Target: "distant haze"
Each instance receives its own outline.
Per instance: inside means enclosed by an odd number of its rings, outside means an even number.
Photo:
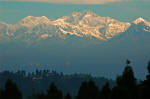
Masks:
[[[0,70],[13,70],[13,71],[25,69],[25,70],[32,71],[36,69],[48,69],[55,70],[59,72],[70,73],[89,73],[96,76],[103,76],[114,79],[117,75],[121,73],[126,64],[125,63],[126,59],[131,60],[131,65],[135,72],[135,76],[143,80],[147,72],[146,69],[147,63],[150,59],[150,45],[149,47],[150,39],[150,4],[148,0],[133,0],[129,2],[112,2],[101,4],[94,5],[92,4],[85,5],[79,4],[60,4],[52,3],[30,2],[11,2],[10,0],[4,1],[0,1]]]

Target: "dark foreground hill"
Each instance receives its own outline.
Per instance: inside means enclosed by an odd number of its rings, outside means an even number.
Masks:
[[[110,87],[109,83],[112,84],[112,82],[110,81],[104,84],[100,90],[98,86],[96,85],[102,86],[98,82],[98,81],[103,78],[95,78],[89,75],[80,74],[68,75],[63,75],[63,73],[56,73],[55,71],[49,72],[48,70],[40,71],[37,70],[35,75],[34,73],[26,75],[27,74],[23,71],[19,71],[15,73],[7,72],[5,72],[1,73],[1,78],[3,78],[4,79],[0,81],[3,82],[6,75],[9,79],[5,82],[4,88],[0,88],[0,99],[150,99],[150,93],[149,95],[150,85],[150,60],[147,67],[148,73],[145,80],[139,82],[138,84],[136,77],[134,76],[134,72],[130,64],[131,62],[127,59],[126,64],[126,65],[122,73],[122,74],[117,77],[115,82],[116,82],[115,86],[111,87]],[[31,91],[32,93],[31,97],[25,98],[25,97],[20,90],[22,87],[26,89],[23,91]],[[51,82],[50,86],[46,88],[47,90],[40,91],[38,88],[42,88],[47,84],[46,79],[48,82],[48,78],[50,79],[49,81],[53,79],[55,82]],[[85,80],[81,84],[75,96],[69,94],[71,93],[75,94],[72,91],[77,88],[77,84],[78,82],[84,79]],[[65,86],[63,90],[63,91],[69,89],[67,94],[65,93],[60,90],[62,86],[64,86]],[[70,77],[70,83],[67,83],[65,77]],[[18,81],[18,85],[13,81],[11,79]],[[24,85],[20,86],[21,82],[21,80]],[[58,86],[60,86],[59,89],[55,84],[56,82]],[[85,81],[90,78],[92,80],[87,81]],[[29,80],[31,82],[26,82]],[[18,75],[18,77],[16,76],[14,75]],[[26,84],[30,84],[27,86]],[[60,85],[62,84],[63,84],[61,87]],[[41,83],[44,82],[45,80],[45,83]],[[95,83],[98,83],[97,85]]]
[[[26,71],[18,71],[16,72],[4,71],[0,73],[0,87],[4,87],[5,83],[7,80],[8,79],[12,79],[18,86],[18,87],[21,91],[25,97],[30,96],[35,93],[43,92],[47,91],[48,88],[51,82],[55,82],[56,86],[60,89],[61,89],[64,94],[66,94],[68,92],[73,96],[75,96],[77,93],[80,86],[83,81],[93,80],[96,84],[101,89],[104,84],[109,81],[111,87],[115,85],[115,82],[113,80],[109,80],[105,78],[101,77],[94,77],[88,74],[75,74],[65,75],[62,73],[57,73],[56,71],[42,70],[36,70],[36,72],[28,73],[27,75]]]

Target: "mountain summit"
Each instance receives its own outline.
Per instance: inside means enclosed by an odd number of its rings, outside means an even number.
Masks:
[[[37,40],[48,39],[53,37],[61,39],[68,39],[66,38],[76,37],[82,39],[83,37],[88,38],[93,38],[104,41],[108,40],[114,37],[127,31],[130,27],[132,28],[137,27],[134,29],[139,30],[141,30],[139,28],[143,29],[144,31],[149,32],[150,28],[150,22],[149,22],[142,18],[140,18],[136,19],[133,23],[137,26],[132,26],[132,24],[127,22],[121,22],[112,18],[108,17],[102,17],[92,12],[88,11],[84,12],[74,12],[71,14],[70,15],[61,17],[55,20],[51,20],[44,16],[39,17],[29,16],[26,17],[20,21],[16,24],[12,25],[11,24],[1,23],[0,26],[0,37],[3,38],[9,38],[17,40],[18,39],[24,41],[30,41]],[[141,24],[142,22],[142,26]],[[144,22],[144,26],[143,24]]]
[[[132,23],[137,24],[144,23],[146,25],[150,27],[150,22],[146,21],[144,18],[140,17],[138,18]]]
[[[37,26],[35,25],[44,24],[49,24],[50,22],[50,21],[47,17],[43,16],[40,17],[28,16],[26,17],[19,22],[18,24],[21,25],[28,27]]]
[[[144,21],[146,20],[141,17],[137,18],[134,22],[136,24],[138,24],[142,22],[146,22]]]

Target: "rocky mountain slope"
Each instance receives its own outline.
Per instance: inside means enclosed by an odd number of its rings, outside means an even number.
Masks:
[[[116,20],[109,17],[102,17],[95,14],[91,12],[73,12],[72,14],[67,16],[61,17],[55,20],[51,20],[44,16],[38,17],[28,16],[23,19],[17,23],[15,24],[8,24],[4,22],[0,22],[0,35],[1,39],[5,40],[9,40],[11,39],[16,40],[18,39],[27,42],[31,40],[36,40],[47,39],[53,37],[57,37],[63,39],[67,38],[67,36],[72,35],[81,38],[83,37],[94,38],[101,40],[108,40],[121,33],[126,31],[131,25],[131,23],[125,22],[121,22]],[[145,25],[149,27],[150,26],[149,22],[145,21],[146,20],[136,19],[138,20],[134,21],[134,24],[140,24],[144,22]],[[149,30],[146,29],[144,30],[149,32]]]

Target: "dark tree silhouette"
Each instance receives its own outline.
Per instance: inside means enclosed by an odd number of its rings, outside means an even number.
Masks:
[[[129,66],[131,62],[129,62],[131,61],[127,59],[126,62],[127,66]]]
[[[52,82],[47,92],[47,99],[62,99],[63,97],[62,92],[59,90],[57,88],[54,83],[55,82]]]
[[[47,99],[46,95],[43,93],[37,93],[39,94],[34,94],[30,97],[27,99]]]
[[[87,93],[88,89],[88,84],[85,80],[81,85],[79,91],[78,92],[77,99],[83,99],[88,97]]]
[[[1,97],[0,98],[3,99],[22,99],[22,94],[21,93],[18,89],[17,85],[9,79],[9,81],[8,79],[5,85],[5,89],[1,91]]]
[[[68,92],[64,98],[65,99],[72,99],[72,98]]]
[[[148,73],[145,80],[138,84],[136,83],[136,79],[134,75],[134,73],[131,66],[130,65],[131,62],[128,60],[126,61],[126,65],[123,72],[120,76],[117,77],[116,82],[116,86],[112,88],[111,89],[108,82],[103,86],[101,92],[95,84],[93,80],[88,81],[84,81],[81,85],[76,98],[74,99],[150,99],[150,60],[147,67]],[[50,77],[56,79],[56,78],[59,79],[64,76],[63,73],[59,74],[54,71],[51,72],[53,73],[49,73],[49,71],[45,70],[43,71],[37,70],[35,74],[33,72],[33,75],[29,74],[27,78],[27,79],[24,80],[21,78],[25,77],[26,73],[25,71],[19,71],[15,73],[10,72],[6,71],[2,73],[0,73],[0,78],[4,78],[2,77],[5,76],[12,78],[19,80],[18,81],[23,80],[23,82],[27,80],[29,80],[31,84],[33,80],[36,81],[36,80],[40,82],[41,80],[41,75],[44,79],[45,76],[45,82],[49,82],[47,81],[47,77]],[[61,91],[57,89],[54,82],[52,82],[50,86],[44,88],[48,88],[47,92],[44,91],[44,93],[38,93],[33,95],[29,98],[27,99],[72,99],[72,98],[69,93],[65,94],[67,95],[63,97],[63,95]],[[22,99],[22,95],[17,86],[12,80],[7,80],[4,87],[4,82],[3,85],[2,89],[0,89],[0,99]],[[78,79],[76,79],[72,81],[80,80],[80,77],[85,75],[74,75],[73,77]],[[89,80],[90,77],[91,80],[91,77],[92,76],[86,76],[88,79],[83,79],[85,80]],[[28,88],[32,89],[34,87],[30,86]],[[39,84],[36,84],[36,86],[37,88]],[[44,85],[43,83],[39,83],[42,84],[43,87]],[[95,80],[97,78],[92,78],[93,79]],[[2,80],[4,79],[0,80],[0,81],[4,81]],[[66,83],[69,84],[71,83]]]
[[[89,91],[88,94],[89,92],[89,97],[92,99],[97,99],[99,94],[99,90],[97,86],[95,85],[94,81],[90,80],[88,84],[88,88],[89,86],[88,91]]]
[[[2,99],[2,89],[0,89],[0,99]]]
[[[108,79],[103,77],[93,77],[92,75],[88,74],[76,74],[64,75],[63,73],[59,73],[54,71],[48,70],[37,70],[34,72],[26,73],[25,71],[21,70],[15,72],[5,71],[0,72],[0,87],[3,88],[4,88],[5,83],[8,78],[10,78],[15,82],[19,85],[18,86],[25,98],[31,96],[36,93],[38,93],[45,92],[49,87],[49,82],[53,82],[52,81],[56,82],[57,87],[61,88],[61,90],[65,93],[67,93],[69,91],[70,94],[74,96],[77,95],[78,89],[79,89],[82,82],[86,80],[87,81],[91,79],[95,81],[95,83],[97,83],[99,87],[103,87],[101,86],[108,81]],[[112,80],[110,84],[113,85],[116,83]],[[69,84],[69,88],[68,86]]]
[[[109,85],[109,82],[107,82],[103,87],[100,94],[100,98],[103,99],[110,99],[111,97],[111,89]]]
[[[147,68],[148,72],[148,75],[146,76],[146,80],[143,81],[141,85],[142,89],[142,98],[145,99],[150,99],[150,62],[149,60]]]
[[[150,76],[150,62],[149,60],[147,68],[149,74]]]
[[[125,99],[137,99],[137,90],[136,77],[135,79],[134,74],[131,66],[130,65],[130,61],[128,60],[127,60],[126,64],[127,63],[122,75],[117,77],[116,83],[117,81],[117,85],[114,89],[113,87],[113,98],[117,98],[118,99],[118,98]]]
[[[99,91],[98,88],[92,80],[88,81],[90,82],[86,82],[86,81],[82,83],[77,96],[77,99],[97,99],[99,95]]]

